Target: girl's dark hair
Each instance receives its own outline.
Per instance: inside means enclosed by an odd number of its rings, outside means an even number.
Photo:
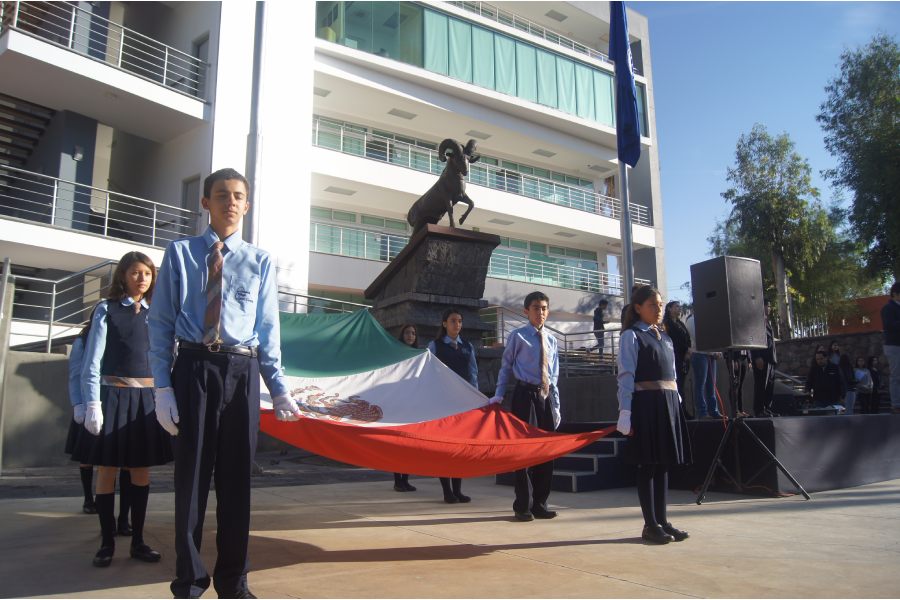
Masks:
[[[445,326],[443,325],[448,319],[452,314],[459,314],[462,319],[462,315],[463,316],[460,310],[456,308],[452,307],[445,310],[442,315],[441,322],[441,326],[434,340],[441,340],[447,335],[447,331]]]
[[[666,304],[663,315],[663,325],[667,332],[674,324],[674,319],[670,316],[669,309],[674,305],[681,305],[680,301],[676,300],[672,300]]]
[[[869,356],[867,362],[867,367],[871,369],[872,367],[873,369],[873,362],[879,358],[876,356]]]
[[[640,319],[638,315],[635,307],[642,304],[655,295],[659,295],[659,291],[651,285],[644,285],[637,288],[632,295],[631,302],[626,308],[623,318],[621,328],[623,332],[633,326]]]
[[[124,255],[120,260],[114,273],[107,297],[110,300],[118,301],[127,295],[126,272],[136,263],[140,263],[149,268],[152,274],[152,279],[144,298],[148,304],[151,302],[153,290],[156,282],[156,269],[152,260],[144,254],[136,251],[132,251]]]
[[[866,357],[860,356],[856,357],[856,358],[854,362],[854,367],[856,368],[860,368],[856,365],[858,365],[860,361],[862,361],[865,368],[866,366],[867,368],[867,361]]]
[[[398,340],[405,344],[404,335],[407,329],[412,328],[416,335],[416,341],[412,345],[414,348],[417,344],[418,340],[418,334],[417,330],[416,325],[410,323],[404,324],[401,328],[399,332]]]
[[[832,348],[836,343],[839,347],[840,346],[840,342],[837,339],[831,340],[829,344],[827,349],[830,354],[832,352]]]

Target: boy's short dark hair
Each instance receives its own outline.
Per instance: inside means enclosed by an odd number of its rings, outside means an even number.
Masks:
[[[248,180],[239,172],[232,168],[224,168],[210,174],[204,181],[203,194],[203,198],[209,198],[213,184],[217,181],[222,180],[228,180],[237,179],[243,183],[247,191],[249,197],[250,187]]]
[[[815,354],[817,356],[821,355],[823,358],[827,358],[827,356],[826,352],[820,351],[816,351]]]
[[[900,294],[900,281],[896,281],[891,287],[890,289],[890,293],[891,295]]]
[[[524,308],[527,310],[534,301],[545,301],[549,304],[549,297],[541,291],[535,291],[530,293],[525,297],[524,302]]]

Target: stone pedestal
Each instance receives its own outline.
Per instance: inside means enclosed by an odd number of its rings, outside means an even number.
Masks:
[[[482,322],[478,311],[488,305],[483,297],[488,267],[493,250],[500,244],[500,238],[495,235],[435,225],[428,225],[413,236],[406,247],[396,256],[365,291],[365,298],[375,301],[370,313],[393,335],[398,336],[403,324],[416,324],[421,347],[434,338],[440,327],[442,314],[448,308],[453,307],[459,310],[463,317],[462,337],[477,346],[482,346],[482,332],[493,331],[493,326]]]

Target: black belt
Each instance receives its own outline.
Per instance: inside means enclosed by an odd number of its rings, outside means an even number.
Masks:
[[[220,344],[216,343],[209,345],[182,340],[179,340],[178,345],[179,349],[196,350],[212,353],[225,353],[236,354],[246,356],[253,358],[257,357],[258,353],[258,348],[249,346],[233,346]]]
[[[520,380],[516,382],[516,387],[521,387],[527,390],[532,391],[540,391],[542,385],[538,384],[533,384]]]

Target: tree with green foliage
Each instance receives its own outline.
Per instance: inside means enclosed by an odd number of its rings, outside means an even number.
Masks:
[[[825,133],[825,146],[838,160],[837,167],[823,174],[840,189],[852,191],[853,195],[852,207],[849,211],[849,220],[854,239],[866,249],[865,262],[869,274],[883,279],[890,275],[900,281],[900,49],[895,39],[880,33],[865,47],[846,51],[841,55],[840,74],[825,87],[827,98],[820,108],[817,118]]]

